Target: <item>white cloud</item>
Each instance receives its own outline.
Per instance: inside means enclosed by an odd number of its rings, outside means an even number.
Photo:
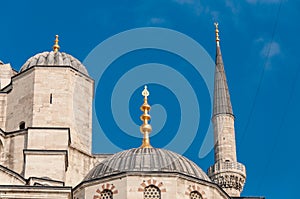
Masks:
[[[178,4],[187,6],[188,8],[192,10],[192,12],[196,14],[198,16],[202,13],[204,8],[203,7],[201,3],[201,0],[172,0]]]
[[[164,18],[163,18],[154,17],[150,19],[150,24],[155,25],[162,24],[166,22]]]
[[[207,6],[204,11],[206,13],[204,14],[209,14],[212,18],[213,21],[218,21],[219,19],[220,13],[219,12],[215,10],[211,10],[210,7]]]
[[[260,37],[254,40],[255,43],[259,43],[264,42],[264,38]]]
[[[210,13],[213,18],[214,21],[218,21],[219,19],[219,15],[221,14],[217,11],[211,11]]]
[[[262,56],[271,58],[279,54],[280,54],[281,50],[280,51],[280,46],[277,42],[273,41],[273,42],[266,43],[263,47],[261,51],[261,54]]]
[[[232,13],[236,14],[237,13],[240,11],[239,6],[236,2],[235,4],[234,1],[230,0],[226,0],[225,3],[226,6],[231,9]]]
[[[247,2],[251,4],[262,3],[272,4],[273,3],[279,3],[282,1],[280,0],[246,0]]]

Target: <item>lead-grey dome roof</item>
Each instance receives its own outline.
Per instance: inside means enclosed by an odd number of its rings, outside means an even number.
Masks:
[[[56,52],[50,51],[52,52],[45,52],[39,53],[28,59],[25,64],[21,67],[20,72],[24,71],[25,70],[34,66],[69,66],[73,68],[86,75],[88,75],[88,73],[84,65],[77,59],[73,57],[73,56],[63,52]]]
[[[126,172],[149,172],[153,173],[155,172],[180,173],[189,176],[208,181],[210,180],[206,173],[193,162],[183,156],[168,150],[155,148],[136,148],[134,149],[126,150],[115,154],[101,162],[90,171],[87,175],[83,181],[88,181],[102,178],[109,175],[121,173]]]

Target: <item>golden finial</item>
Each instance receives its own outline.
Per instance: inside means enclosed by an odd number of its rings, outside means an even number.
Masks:
[[[59,36],[57,35],[56,34],[54,42],[53,49],[54,52],[58,52],[58,51],[60,48],[59,44],[58,46],[59,39],[58,41]]]
[[[219,36],[219,32],[218,25],[220,25],[216,22],[214,23],[215,27],[216,39],[217,46],[219,46],[219,40],[220,42]]]
[[[140,130],[143,135],[144,135],[142,144],[140,148],[152,148],[152,146],[150,144],[149,134],[151,133],[152,129],[151,125],[147,122],[149,122],[151,118],[152,117],[148,114],[151,108],[151,107],[148,103],[148,99],[147,99],[149,95],[149,91],[147,90],[147,86],[145,86],[143,91],[142,94],[144,97],[144,102],[142,106],[140,108],[144,113],[142,114],[140,118],[143,122],[144,123],[140,126]]]
[[[147,91],[147,87],[145,84],[144,89],[142,92],[142,96],[143,95],[146,100],[149,95],[150,95],[148,89]]]

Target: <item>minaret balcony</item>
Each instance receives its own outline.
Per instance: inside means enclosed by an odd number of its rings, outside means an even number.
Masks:
[[[223,188],[225,192],[231,196],[238,197],[239,197],[241,192],[242,192],[245,182],[246,178],[246,170],[244,165],[240,163],[227,161],[223,162],[219,161],[220,162],[217,162],[212,166],[208,169],[208,175],[213,182],[217,184],[222,188]]]
[[[244,165],[238,162],[231,162],[229,161],[221,162],[220,161],[209,167],[208,171],[208,175],[211,176],[217,173],[232,171],[233,172],[239,173],[245,176],[246,172],[246,169]]]

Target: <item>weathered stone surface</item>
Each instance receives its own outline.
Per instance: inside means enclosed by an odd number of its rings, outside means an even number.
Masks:
[[[56,52],[50,51],[52,52],[45,52],[39,53],[28,59],[25,64],[21,67],[20,72],[21,72],[35,66],[69,66],[88,76],[88,73],[86,69],[82,63],[71,55],[68,54],[63,52]]]
[[[77,60],[68,55],[61,53],[58,55],[42,53],[40,56],[36,56],[28,60],[26,71],[22,69],[20,74],[14,76],[7,72],[10,66],[6,69],[6,65],[0,66],[0,77],[7,76],[12,85],[9,91],[0,93],[0,127],[3,131],[0,135],[0,164],[26,178],[36,177],[49,179],[64,182],[64,185],[74,186],[82,180],[89,170],[93,168],[98,161],[103,159],[103,157],[95,157],[91,154],[92,124],[92,120],[93,80],[87,76],[87,72],[83,73],[84,66]],[[20,129],[20,123],[24,123],[24,129]],[[41,64],[43,66],[35,66]]]
[[[144,198],[145,187],[152,185],[159,188],[162,199],[190,199],[190,192],[196,191],[201,195],[203,199],[227,199],[231,198],[214,183],[184,177],[184,176],[161,173],[160,175],[154,174],[145,173],[141,172],[140,174],[128,174],[113,176],[109,178],[101,179],[94,181],[87,182],[77,187],[74,191],[74,197],[79,199],[86,198],[100,198],[100,193],[104,190],[111,190],[114,199],[139,199]]]
[[[14,198],[23,199],[33,198],[52,199],[72,199],[72,191],[70,187],[50,187],[34,186],[28,187],[30,186],[16,186],[6,187],[8,186],[1,187],[0,185],[0,198],[11,199],[16,199]]]

